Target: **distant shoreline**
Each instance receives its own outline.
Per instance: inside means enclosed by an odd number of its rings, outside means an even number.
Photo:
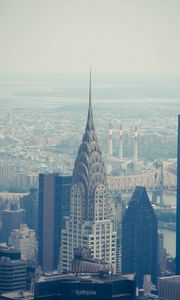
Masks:
[[[170,223],[158,222],[158,227],[159,229],[163,228],[161,229],[166,229],[174,231],[176,231],[176,223]]]

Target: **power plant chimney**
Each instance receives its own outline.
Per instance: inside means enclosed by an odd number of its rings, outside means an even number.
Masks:
[[[119,158],[123,158],[123,135],[122,124],[120,124],[120,133],[119,148]]]
[[[138,130],[137,125],[135,125],[135,129],[134,144],[134,162],[137,162],[138,158],[138,147],[137,149],[138,145]]]
[[[109,124],[109,135],[108,148],[108,152],[109,156],[112,156],[112,124]]]

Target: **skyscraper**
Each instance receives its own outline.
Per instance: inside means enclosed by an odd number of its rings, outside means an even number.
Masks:
[[[70,188],[72,176],[61,176],[57,174],[39,174],[39,211],[38,238],[38,261],[44,271],[52,271],[57,269],[59,260],[59,255],[61,240],[61,228],[63,224],[63,219],[69,212]]]
[[[180,275],[180,114],[178,117],[178,141],[177,158],[177,196],[176,213],[176,274],[179,275]]]
[[[116,233],[113,227],[113,223],[109,216],[108,207],[108,190],[105,166],[98,143],[94,125],[91,100],[91,74],[90,76],[89,99],[89,105],[87,122],[81,145],[80,145],[75,162],[72,180],[70,204],[70,216],[66,223],[65,229],[62,230],[60,260],[60,271],[63,272],[70,271],[71,267],[71,261],[73,260],[75,248],[90,248],[92,257],[97,258],[115,265],[116,263]]]
[[[143,275],[151,275],[151,279],[153,284],[157,284],[158,263],[157,259],[158,243],[157,229],[158,231],[157,220],[155,214],[148,197],[145,187],[141,187],[137,186],[133,194],[132,198],[127,209],[123,220],[122,229],[122,274],[136,273],[136,279],[137,287],[142,288],[143,284]]]

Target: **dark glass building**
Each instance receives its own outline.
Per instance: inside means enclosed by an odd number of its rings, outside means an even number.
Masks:
[[[61,176],[57,174],[39,174],[39,194],[38,231],[38,264],[42,267],[43,271],[52,271],[58,268],[60,246],[61,242],[61,229],[63,225],[63,220],[65,216],[69,215],[70,195],[70,189],[72,177],[70,176]]]
[[[35,292],[34,299],[49,300],[55,299],[60,300],[110,300],[114,299],[119,300],[135,300],[135,275],[119,276],[110,276],[101,274],[100,276],[94,274],[93,276],[86,276],[74,274],[65,275],[51,274],[45,276],[41,276],[35,284]]]
[[[176,212],[176,274],[179,275],[180,275],[180,114],[178,117],[178,141],[177,158],[177,195]]]
[[[158,260],[157,256],[158,252],[158,238],[157,234],[158,230],[157,220],[153,209],[147,194],[145,187],[137,186],[133,194],[132,198],[127,209],[123,220],[122,229],[122,274],[136,273],[136,283],[137,287],[142,288],[143,284],[143,277],[147,274],[151,275],[151,280],[153,284],[157,285],[158,264]]]
[[[38,190],[37,188],[31,188],[29,194],[23,197],[21,201],[20,202],[20,207],[23,209],[25,209],[26,215],[26,223],[28,226],[30,228],[35,230],[37,237],[38,229],[38,201],[39,197]]]

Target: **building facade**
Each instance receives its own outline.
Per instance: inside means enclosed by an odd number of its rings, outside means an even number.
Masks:
[[[180,298],[180,276],[171,276],[167,277],[160,277],[158,280],[158,294],[159,300],[179,300]]]
[[[0,246],[0,258],[3,257],[7,257],[11,259],[12,260],[16,260],[21,259],[21,254],[20,250],[15,249],[14,247],[10,247],[5,244],[6,243],[1,243]]]
[[[122,274],[136,273],[136,279],[137,287],[142,288],[143,286],[143,279],[144,275],[151,275],[151,280],[153,284],[157,285],[158,265],[158,234],[157,236],[158,229],[157,220],[153,209],[147,194],[145,187],[136,187],[131,200],[127,209],[123,220],[122,229]]]
[[[11,205],[11,209],[3,210],[2,215],[2,230],[1,228],[2,234],[2,241],[8,243],[8,241],[10,234],[13,229],[19,229],[22,223],[25,223],[25,210],[23,209],[19,209],[17,206],[13,207]]]
[[[12,230],[10,236],[9,240],[9,244],[16,249],[21,251],[21,259],[25,260],[30,263],[34,264],[36,263],[37,251],[37,242],[35,232],[33,229],[29,229],[26,224],[21,224],[21,225],[20,229],[16,229]]]
[[[61,240],[60,263],[60,272],[66,272],[71,270],[71,265],[74,255],[74,248],[90,248],[92,257],[111,263],[115,266],[116,264],[116,232],[112,221],[109,216],[108,205],[108,188],[104,162],[98,143],[94,125],[91,101],[91,79],[90,77],[89,100],[89,105],[87,121],[85,132],[80,146],[78,152],[75,162],[72,180],[70,199],[70,217],[66,221],[65,227],[62,231]]]
[[[178,115],[178,141],[177,158],[177,195],[176,212],[176,274],[179,275],[180,275],[180,115]]]
[[[39,196],[38,189],[36,188],[31,188],[29,194],[24,196],[21,200],[20,202],[20,206],[23,210],[24,208],[26,213],[26,218],[25,222],[28,226],[29,228],[34,229],[36,233],[36,237],[37,237],[38,231],[38,200]]]
[[[12,260],[8,257],[1,257],[0,260],[0,292],[20,290],[25,290],[26,288],[26,277],[27,279],[26,272],[26,265],[25,261],[19,259],[17,260]]]
[[[50,274],[47,276],[41,276],[35,284],[35,293],[34,298],[35,300],[39,299],[44,300],[50,299],[65,300],[110,300],[114,299],[119,300],[136,300],[135,291],[135,275],[123,276],[109,276],[107,275],[103,277],[97,275],[91,276],[86,276],[74,274],[64,274],[60,275],[56,274]]]
[[[43,271],[52,271],[58,269],[59,258],[59,254],[61,242],[61,230],[63,223],[63,219],[69,212],[70,190],[71,180],[72,176],[61,176],[57,174],[39,174],[39,193],[38,226],[38,264],[42,267]]]

